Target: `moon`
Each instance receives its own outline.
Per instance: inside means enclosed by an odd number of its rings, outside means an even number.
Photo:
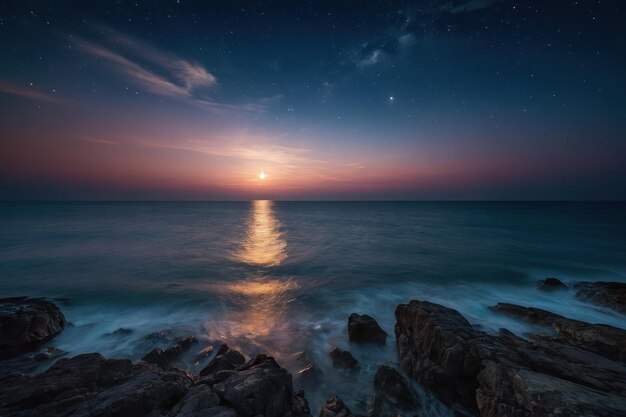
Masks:
[[[263,169],[259,175],[259,179],[263,180],[268,176],[264,173]]]

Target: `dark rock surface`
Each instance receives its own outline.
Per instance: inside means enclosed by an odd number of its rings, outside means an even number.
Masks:
[[[43,298],[14,297],[0,299],[0,358],[7,358],[34,350],[40,343],[50,339],[63,330],[66,324],[66,320],[63,314],[57,306]]]
[[[593,324],[571,319],[537,308],[525,307],[504,303],[500,303],[490,308],[491,310],[513,316],[532,323],[552,327],[557,331],[554,340],[590,351],[614,360],[626,363],[626,330],[603,324]]]
[[[614,282],[580,282],[573,285],[576,292],[575,297],[581,300],[601,306],[610,308],[622,314],[626,314],[626,283]]]
[[[358,364],[357,360],[353,357],[351,353],[343,350],[336,346],[330,353],[334,368],[335,367],[352,368]]]
[[[118,328],[118,329],[112,332],[104,334],[106,335],[104,336],[121,337],[125,337],[131,335],[133,332],[133,330],[128,328]]]
[[[236,417],[236,411],[232,408],[221,405],[221,400],[219,396],[211,390],[209,386],[200,384],[192,387],[180,401],[180,402],[173,407],[169,414],[174,417],[199,417],[203,416],[226,417]]]
[[[386,342],[387,334],[378,324],[375,319],[367,315],[359,315],[354,313],[349,316],[348,323],[349,341],[360,343],[366,343],[385,344]]]
[[[193,380],[191,375],[179,369],[166,372],[154,365],[143,362],[133,365],[129,360],[106,360],[98,353],[79,355],[70,359],[61,359],[48,370],[33,377],[18,375],[0,380],[0,416],[111,416],[142,416],[154,411],[165,411],[172,407],[188,390]]]
[[[419,405],[419,400],[417,395],[411,388],[409,384],[401,374],[397,370],[390,366],[386,365],[381,365],[377,370],[374,380],[374,385],[377,390],[383,394],[385,398],[391,400],[395,406],[405,410],[416,409]]]
[[[564,290],[568,288],[563,282],[556,278],[550,277],[545,279],[538,282],[538,288],[543,291],[547,291]]]
[[[293,417],[311,417],[309,404],[305,397],[305,394],[303,390],[299,390],[293,397],[292,400],[291,409],[291,413]]]
[[[30,378],[21,372],[5,373],[0,378],[0,415],[4,417],[49,416],[91,417],[96,416],[133,416],[195,417],[208,416],[231,417],[252,417],[262,415],[266,417],[310,417],[310,410],[303,391],[293,394],[290,374],[270,357],[261,355],[234,370],[220,371],[227,374],[220,382],[210,385],[190,373],[174,367],[166,371],[159,366],[143,361],[134,364],[127,360],[106,359],[96,352],[60,360],[46,371]],[[4,365],[18,358],[0,362]]]
[[[396,310],[397,323],[395,330],[401,364],[407,373],[426,388],[434,392],[444,402],[484,417],[529,417],[593,415],[597,417],[626,415],[626,365],[561,341],[549,340],[525,340],[509,332],[492,335],[476,329],[457,311],[432,303],[414,300],[407,304],[399,305]]]
[[[245,364],[245,357],[239,352],[233,349],[229,348],[226,344],[222,344],[216,355],[209,363],[206,367],[201,370],[200,376],[207,376],[214,375],[221,371],[229,370],[233,370],[238,366]]]
[[[178,359],[180,359],[181,355],[189,350],[197,341],[194,336],[190,336],[176,342],[173,346],[165,350],[158,348],[154,349],[142,358],[143,361],[157,365],[163,369],[166,370],[173,366]]]
[[[199,379],[192,373],[171,366],[198,341],[192,336],[177,341],[175,345],[165,350],[155,349],[134,365],[130,360],[106,359],[97,353],[84,354],[68,359],[57,359],[66,353],[52,347],[35,353],[27,353],[0,361],[0,417],[47,417],[111,417],[159,417],[310,417],[310,409],[303,390],[294,395],[291,375],[270,357],[259,354],[247,364],[241,353],[222,345],[209,365],[202,370],[206,377]],[[39,299],[16,298],[4,301],[6,317],[14,317],[25,311],[36,330],[40,330],[38,315],[42,311],[60,312],[52,304]],[[162,341],[173,333],[168,331],[151,335],[150,340]],[[9,335],[21,326],[2,328]],[[49,365],[47,370],[32,376],[27,375]],[[212,353],[212,349],[206,349],[201,353],[202,359]]]
[[[334,396],[329,398],[322,407],[320,411],[319,417],[350,417],[354,416],[348,408],[338,396]]]
[[[260,354],[251,361],[240,367],[235,371],[231,371],[227,377],[213,386],[213,391],[217,393],[223,401],[236,409],[238,417],[253,417],[261,414],[266,417],[279,417],[291,411],[293,393],[292,388],[292,377],[287,371],[279,366],[272,357]]]
[[[303,351],[290,355],[287,359],[288,367],[296,370],[293,376],[293,382],[294,390],[309,389],[318,386],[323,377],[323,373],[316,365],[308,353]]]

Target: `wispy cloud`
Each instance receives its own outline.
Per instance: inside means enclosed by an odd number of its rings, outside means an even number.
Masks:
[[[139,139],[137,142],[142,145],[153,147],[181,150],[215,156],[250,160],[271,162],[281,164],[296,164],[306,161],[310,162],[314,160],[304,157],[311,150],[304,148],[300,148],[290,147],[272,144],[268,145],[259,144],[257,145],[232,145],[210,144],[200,140],[192,140],[172,142],[151,140],[147,139]]]
[[[118,142],[111,140],[99,138],[91,136],[82,136],[78,138],[78,139],[82,141],[99,144],[110,145],[118,145]]]
[[[33,88],[23,86],[0,81],[0,93],[8,94],[34,100],[52,102],[61,102],[62,100],[54,96],[38,90]]]
[[[216,77],[199,63],[172,56],[144,42],[108,28],[101,28],[101,32],[105,35],[106,44],[92,42],[83,38],[71,37],[72,46],[83,53],[94,56],[107,62],[113,69],[133,82],[151,93],[173,98],[213,112],[244,111],[259,112],[267,109],[268,104],[260,100],[256,102],[231,104],[219,102],[210,97],[206,89],[218,85]]]
[[[415,43],[415,38],[414,34],[410,32],[409,28],[413,18],[403,15],[403,19],[401,23],[392,28],[384,35],[363,43],[357,48],[356,55],[356,63],[358,67],[362,68],[374,66],[387,60],[397,55]]]

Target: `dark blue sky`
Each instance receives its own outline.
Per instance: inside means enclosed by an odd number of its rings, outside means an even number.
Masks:
[[[196,2],[175,0],[156,2],[4,2],[0,9],[0,182],[2,199],[475,199],[626,199],[626,6],[621,1],[561,1],[539,2],[478,0],[397,2]],[[260,171],[268,172],[266,181],[257,178]]]

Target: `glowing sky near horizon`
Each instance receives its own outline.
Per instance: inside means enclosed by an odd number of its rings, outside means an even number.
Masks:
[[[0,10],[0,200],[252,199],[626,199],[626,5],[619,1],[564,1],[548,2],[480,0],[397,2],[198,2],[172,0],[147,3],[122,1],[8,2]]]

